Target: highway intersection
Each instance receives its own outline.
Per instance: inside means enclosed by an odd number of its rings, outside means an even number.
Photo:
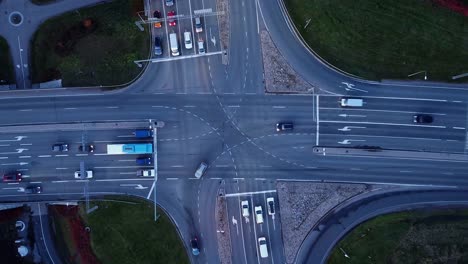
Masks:
[[[25,125],[31,127],[22,131],[0,133],[0,165],[3,171],[20,170],[25,176],[24,182],[0,185],[0,198],[4,201],[44,201],[82,198],[84,187],[90,195],[119,194],[136,195],[153,200],[153,189],[157,188],[158,202],[174,220],[187,247],[191,237],[200,236],[202,254],[191,259],[195,263],[219,263],[216,233],[225,230],[213,230],[215,199],[220,186],[226,190],[232,247],[232,263],[284,263],[280,219],[281,211],[277,210],[274,219],[266,213],[266,198],[273,197],[278,205],[274,182],[281,180],[295,180],[333,182],[380,183],[429,188],[433,186],[465,188],[468,182],[466,176],[466,161],[443,158],[438,159],[423,157],[425,152],[466,154],[467,95],[466,84],[451,85],[415,82],[375,82],[362,81],[333,70],[315,58],[289,30],[280,1],[231,1],[231,38],[229,50],[230,64],[224,66],[220,55],[186,58],[149,64],[143,75],[130,86],[118,92],[102,93],[92,90],[93,95],[54,96],[52,91],[32,94],[2,94],[0,121],[3,127]],[[138,141],[132,136],[133,129],[114,129],[41,132],[36,129],[38,124],[58,125],[87,122],[149,122],[149,119],[165,121],[165,127],[158,130],[158,182],[156,187],[153,179],[137,178],[135,172],[139,168],[131,155],[106,155],[105,144]],[[265,94],[258,31],[267,28],[281,53],[301,76],[320,89],[314,95],[279,95]],[[368,146],[410,151],[415,155],[407,157],[317,155],[312,151],[315,146],[338,147]],[[239,203],[248,199],[251,211],[254,205],[263,205],[264,224],[256,224],[252,210],[249,218],[243,218]],[[192,6],[182,2],[175,5],[178,14],[190,14],[190,9],[214,7],[214,1],[189,1]],[[72,176],[83,159],[94,172],[93,180],[77,180]],[[339,107],[340,96],[363,97],[364,107],[357,109]],[[267,238],[270,258],[259,259],[257,240],[262,236]],[[42,184],[43,194],[26,196],[21,190],[29,183]],[[417,113],[431,114],[434,118],[433,124],[414,124],[412,118]],[[80,153],[77,148],[84,137],[97,148],[94,153]],[[280,121],[294,122],[294,131],[276,133],[275,124]],[[70,152],[58,154],[51,151],[51,145],[60,142],[67,142],[70,146]],[[201,161],[209,162],[207,173],[200,179],[193,177],[194,172]],[[178,34],[186,28],[194,28],[188,20],[181,20],[177,30]],[[205,23],[217,31],[215,17],[210,17]],[[206,41],[208,51],[215,48],[212,42]]]

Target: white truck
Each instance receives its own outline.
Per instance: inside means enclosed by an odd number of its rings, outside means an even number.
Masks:
[[[169,36],[170,40],[170,44],[171,52],[172,56],[178,56],[180,55],[178,46],[177,35],[175,33],[171,33]]]

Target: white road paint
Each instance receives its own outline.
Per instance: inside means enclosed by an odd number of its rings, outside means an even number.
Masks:
[[[398,126],[417,127],[440,128],[446,128],[446,126],[442,126],[426,125],[405,124],[393,123],[382,123],[378,122],[356,121],[341,121],[327,120],[325,121],[321,121],[319,122],[326,123],[331,123],[354,124],[360,124],[379,125]]]
[[[274,109],[284,109],[287,107],[285,106],[273,106]]]
[[[61,167],[59,168],[54,168],[57,170],[68,170],[68,168]]]
[[[316,103],[316,118],[317,122],[316,120],[317,125],[316,128],[316,146],[319,146],[319,127],[320,123],[319,112],[319,97],[317,94],[316,98],[317,102]]]
[[[272,193],[276,193],[276,190],[267,190],[263,191],[250,192],[234,193],[226,194],[225,197],[234,197],[245,196],[259,194]]]
[[[166,178],[166,180],[178,180],[178,178]]]
[[[70,155],[67,154],[58,154],[60,155],[55,155],[55,157],[66,157]]]
[[[372,109],[362,108],[341,108],[325,107],[320,108],[323,110],[334,110],[342,112],[345,111],[350,111],[369,112],[375,112],[394,113],[400,113],[415,114],[415,112],[413,111],[407,111],[387,110]],[[421,114],[437,115],[441,116],[445,116],[448,114],[443,113],[427,112],[417,112]]]
[[[68,108],[64,108],[64,110],[76,110],[79,108],[75,108],[72,107]]]
[[[47,158],[52,156],[50,155],[39,155],[38,157],[43,158]]]
[[[453,129],[465,130],[464,129],[466,128],[462,127],[453,127]]]
[[[31,156],[19,156],[19,158],[31,158]]]
[[[119,172],[119,174],[124,175],[131,175],[131,174],[135,175],[137,173],[133,172]]]
[[[37,204],[38,208],[40,223],[41,228],[42,240],[46,249],[48,256],[49,254],[49,260],[53,263],[51,264],[55,264],[52,257],[51,256],[45,239],[42,220],[42,215],[39,203]]]
[[[151,195],[152,194],[156,184],[156,182],[155,180],[152,184],[152,185],[149,192],[148,191],[147,199],[149,199]]]
[[[173,165],[170,167],[175,168],[181,168],[184,166],[182,165]]]

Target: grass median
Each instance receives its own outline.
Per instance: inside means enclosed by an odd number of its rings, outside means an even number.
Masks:
[[[134,79],[142,70],[133,61],[148,58],[149,54],[149,37],[147,27],[145,31],[140,31],[134,22],[138,20],[136,12],[143,10],[143,0],[116,0],[109,3],[102,4],[73,11],[48,20],[42,24],[34,36],[32,42],[32,76],[34,84],[62,78],[62,85],[66,87],[87,86],[104,86],[124,84]]]
[[[380,216],[370,220],[360,225],[353,230],[336,245],[329,258],[328,264],[336,264],[347,263],[351,264],[384,263],[468,263],[468,240],[468,209],[442,209],[427,211],[421,210],[397,213]],[[344,254],[348,255],[347,259]]]
[[[4,85],[11,84],[15,83],[14,76],[12,59],[11,57],[10,50],[9,46],[7,42],[4,38],[0,37],[0,85]]]
[[[157,212],[161,215],[156,223],[153,218],[153,205],[143,200],[131,198],[112,198],[117,201],[101,201],[91,202],[91,207],[97,205],[98,209],[89,214],[85,212],[85,203],[80,203],[76,213],[81,220],[83,227],[78,230],[82,230],[85,226],[90,228],[89,234],[90,248],[93,255],[89,258],[89,254],[77,240],[83,241],[83,233],[76,235],[70,234],[76,229],[69,224],[76,225],[76,221],[67,221],[63,222],[63,217],[58,217],[55,221],[56,236],[56,243],[69,247],[65,251],[72,254],[63,256],[62,260],[71,260],[65,263],[77,263],[86,259],[90,263],[115,264],[132,264],[136,263],[143,264],[189,263],[187,253],[174,225],[161,209]]]
[[[312,0],[285,0],[286,7],[299,32],[312,49],[318,53],[323,59],[338,68],[355,75],[374,80],[387,79],[408,79],[408,75],[422,71],[427,71],[427,80],[446,81],[452,81],[452,76],[468,72],[468,30],[468,19],[461,14],[436,4],[429,0],[402,0],[386,1],[364,0],[332,0],[328,1]],[[424,79],[424,72],[410,78],[417,79]],[[468,82],[468,78],[464,78],[457,81]]]

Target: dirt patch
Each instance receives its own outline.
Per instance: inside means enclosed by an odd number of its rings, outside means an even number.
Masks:
[[[277,182],[277,188],[281,215],[282,231],[285,253],[286,263],[293,263],[298,250],[302,242],[310,231],[326,213],[344,201],[354,196],[371,190],[372,186],[361,184],[343,184],[323,183],[301,182]]]
[[[287,62],[287,61],[281,54],[271,39],[270,35],[266,30],[262,30],[260,35],[261,37],[261,46],[265,77],[265,82],[266,92],[271,93],[314,93],[314,87],[297,74]]]
[[[232,264],[232,249],[229,226],[226,201],[225,197],[218,195],[216,202],[216,206],[215,213],[216,219],[217,229],[222,231],[217,233],[218,245],[218,251],[220,260],[222,264]],[[221,188],[220,193],[225,193]]]

